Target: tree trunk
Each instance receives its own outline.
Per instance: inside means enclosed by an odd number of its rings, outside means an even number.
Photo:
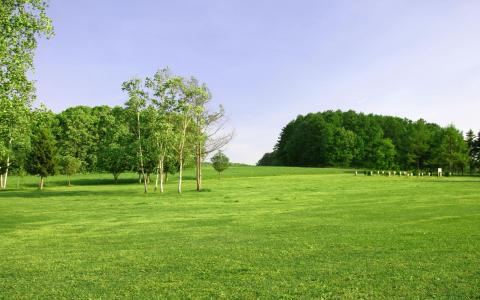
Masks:
[[[2,185],[5,190],[7,187],[7,181],[9,169],[10,163],[10,155],[7,156],[6,166],[6,170],[4,175],[4,179],[2,180],[4,180]]]
[[[163,179],[164,173],[164,155],[162,155],[159,166],[160,178],[160,192],[163,193],[164,191],[163,187],[164,177]]]
[[[157,191],[158,187],[159,177],[159,164],[158,164],[156,172],[156,176],[155,185],[154,191]]]
[[[189,121],[185,120],[183,122],[183,128],[182,137],[180,142],[179,153],[179,174],[178,189],[178,193],[181,194],[182,192],[182,186],[183,166],[183,155],[185,143],[187,127],[188,127],[188,122]]]
[[[71,178],[72,177],[68,176],[68,186],[71,187]]]
[[[202,163],[202,159],[201,146],[199,141],[196,146],[196,179],[197,191],[201,191],[202,187]]]
[[[10,152],[12,148],[12,144],[13,140],[14,139],[10,138],[9,143],[9,152],[7,156],[6,167],[6,169],[2,185],[3,189],[6,189],[7,187],[7,181],[9,169],[10,163]]]
[[[41,177],[39,185],[39,189],[42,190],[43,190],[44,182],[44,177]]]
[[[3,174],[0,174],[0,188],[3,189],[4,188],[3,183]]]
[[[183,167],[183,153],[184,141],[182,140],[179,153],[179,174],[178,189],[178,193],[181,194],[182,192],[182,185]]]
[[[179,169],[179,174],[178,189],[178,193],[181,194],[182,192],[182,183],[183,167],[183,155],[180,155],[180,159],[179,164],[180,164]]]
[[[119,174],[114,173],[113,175],[114,177],[114,183],[116,184],[118,181]]]
[[[139,149],[140,163],[141,171],[144,183],[144,193],[147,193],[147,182],[145,176],[143,160],[143,154],[141,142],[140,122],[140,113],[141,112],[137,111],[137,125],[138,133]]]

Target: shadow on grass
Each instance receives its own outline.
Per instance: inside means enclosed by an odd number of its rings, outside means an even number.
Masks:
[[[119,191],[87,191],[83,190],[79,191],[66,191],[50,190],[46,189],[41,191],[39,190],[5,190],[0,192],[1,200],[6,200],[12,198],[36,199],[49,198],[57,198],[84,197],[93,200],[97,199],[99,197],[125,197],[125,192]]]
[[[49,189],[49,187],[56,187],[52,185],[44,187],[44,190],[32,189],[14,189],[0,190],[0,201],[15,198],[31,199],[58,198],[65,198],[77,200],[76,198],[82,198],[82,200],[94,200],[106,197],[113,198],[123,199],[131,197],[146,197],[150,198],[161,197],[168,195],[169,197],[174,196],[180,197],[190,195],[208,193],[212,191],[211,189],[203,189],[199,192],[194,189],[183,190],[182,195],[173,190],[167,193],[162,194],[158,191],[154,191],[152,186],[149,187],[149,193],[143,194],[143,185],[138,185],[138,189],[126,191],[122,189],[114,190],[96,190],[94,185],[90,186],[88,190],[68,190],[68,187],[65,187],[66,190]]]
[[[441,183],[480,183],[480,179],[472,177],[471,180],[467,180],[463,179],[461,180],[454,180],[450,179],[444,180],[446,179],[434,180],[430,182]]]
[[[78,179],[72,178],[71,182],[73,186],[80,186],[113,185],[138,184],[138,180],[131,178],[118,179],[116,183],[114,179],[104,178],[80,178]],[[67,187],[69,181],[56,179],[50,180],[47,179],[45,185],[52,187]],[[32,188],[38,187],[38,182],[27,182],[20,185],[28,188]]]

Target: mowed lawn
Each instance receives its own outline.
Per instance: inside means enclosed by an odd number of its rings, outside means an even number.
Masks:
[[[174,177],[168,182],[165,194],[151,193],[145,196],[134,174],[123,175],[121,184],[113,184],[108,174],[79,176],[73,179],[74,187],[66,187],[64,177],[48,178],[44,192],[35,190],[33,178],[25,178],[24,189],[0,191],[0,299],[105,298],[263,298],[346,298],[354,299],[409,298],[479,299],[480,295],[480,178],[470,177],[434,178],[380,177],[355,176],[344,170],[261,167],[230,167],[220,180],[210,169],[205,170],[204,192],[194,192],[193,172],[188,173],[183,195],[177,195]],[[10,187],[17,187],[17,178],[11,178]]]

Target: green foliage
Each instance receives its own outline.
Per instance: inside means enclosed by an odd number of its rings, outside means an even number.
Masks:
[[[262,158],[257,162],[257,166],[274,166],[281,165],[277,157],[278,154],[274,151],[273,152],[269,152],[264,154]]]
[[[480,166],[480,132],[478,138],[473,131],[474,130],[469,130],[466,134],[466,141],[468,152],[468,162],[469,170],[470,174],[474,173],[476,169]]]
[[[211,160],[213,168],[220,174],[221,173],[229,167],[229,159],[222,151],[218,151],[214,156],[212,156]]]
[[[432,170],[438,167],[452,168],[456,171],[460,171],[464,168],[466,149],[460,145],[463,138],[461,133],[457,129],[442,128],[435,124],[430,124],[421,119],[415,122],[395,117],[358,113],[351,111],[344,112],[338,111],[328,111],[320,113],[313,113],[298,117],[283,128],[273,152],[264,155],[257,165],[316,166],[361,167],[361,168],[417,170]],[[443,137],[448,132],[458,146],[451,149],[450,158],[446,159],[445,152],[438,150],[445,142]]]
[[[439,147],[435,151],[435,161],[439,166],[444,166],[446,171],[451,172],[459,171],[463,172],[468,162],[468,150],[467,145],[463,139],[461,132],[456,129],[453,125],[450,125],[441,133],[440,138],[440,143]]]
[[[383,139],[378,147],[376,147],[376,151],[377,151],[375,156],[376,160],[375,164],[378,168],[386,170],[390,170],[395,169],[395,156],[396,154],[395,147],[390,139]]]
[[[72,176],[76,174],[80,171],[82,163],[83,162],[79,159],[75,157],[68,155],[60,157],[62,158],[60,163],[62,168],[62,172],[63,174],[68,176]]]
[[[92,108],[84,106],[78,106],[69,108],[57,115],[58,122],[59,124],[56,131],[57,139],[59,142],[59,149],[61,149],[61,155],[76,157],[84,163],[86,170],[93,171],[96,169],[97,157],[96,159],[97,149],[97,145],[99,141],[97,128],[98,118],[93,112],[95,111]]]
[[[342,127],[335,128],[333,133],[335,137],[331,144],[331,148],[329,152],[331,156],[328,161],[335,165],[345,167],[350,166],[355,154],[355,142],[356,138],[355,133]]]
[[[50,175],[54,175],[56,167],[55,160],[56,151],[55,146],[55,141],[53,136],[49,129],[44,127],[42,127],[35,130],[32,139],[32,146],[31,151],[28,157],[27,166],[27,170],[30,174],[35,175],[42,177],[46,177]]]
[[[132,163],[135,151],[131,146],[133,138],[129,133],[129,129],[128,124],[125,118],[126,113],[121,107],[114,107],[99,118],[98,128],[99,132],[99,140],[97,145],[98,151],[97,158],[99,170],[110,172],[114,177],[115,181],[117,181],[120,174],[132,168]]]

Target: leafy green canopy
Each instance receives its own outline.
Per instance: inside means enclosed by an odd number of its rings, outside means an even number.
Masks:
[[[223,172],[225,170],[229,167],[229,159],[222,151],[218,151],[211,159],[212,165],[215,170],[219,173]]]
[[[41,177],[46,177],[50,175],[55,175],[55,170],[56,166],[55,161],[55,141],[53,136],[48,128],[43,127],[38,129],[32,139],[32,149],[29,156],[28,161],[27,169],[30,174],[37,175]]]
[[[450,171],[463,171],[468,160],[468,149],[461,132],[451,126],[443,128],[435,124],[428,123],[421,119],[415,122],[409,120],[396,117],[357,113],[353,111],[327,111],[299,116],[283,128],[273,152],[265,154],[257,164],[262,165],[311,166],[331,166],[346,167],[350,166],[386,169],[432,169],[436,167],[443,167]]]

